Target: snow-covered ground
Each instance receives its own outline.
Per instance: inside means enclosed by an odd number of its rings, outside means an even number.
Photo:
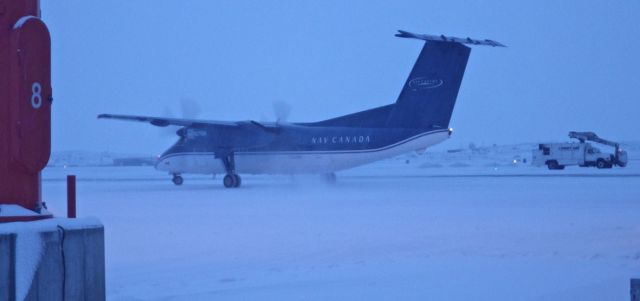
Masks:
[[[260,176],[243,175],[243,188],[223,189],[220,176],[214,180],[209,176],[187,176],[182,187],[173,186],[168,175],[154,171],[152,167],[49,167],[43,173],[43,193],[50,210],[59,215],[65,215],[65,175],[78,174],[78,215],[98,217],[104,224],[106,236],[107,290],[109,300],[334,300],[629,300],[629,278],[640,277],[640,161],[631,161],[627,168],[606,170],[572,167],[562,171],[550,171],[512,161],[519,150],[500,155],[493,151],[483,159],[467,153],[436,153],[423,156],[405,156],[339,173],[336,185],[326,184],[316,177]]]

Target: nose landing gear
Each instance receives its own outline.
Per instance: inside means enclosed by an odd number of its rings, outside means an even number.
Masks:
[[[326,173],[328,174],[324,174],[323,177],[324,181],[328,184],[336,184],[337,178],[335,173]]]
[[[183,184],[183,179],[180,174],[174,174],[172,180],[173,183],[177,186],[179,186]]]

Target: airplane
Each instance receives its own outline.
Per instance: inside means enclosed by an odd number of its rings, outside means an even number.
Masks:
[[[174,185],[183,185],[183,173],[218,174],[225,173],[223,184],[227,189],[241,186],[240,174],[324,174],[331,183],[335,181],[335,172],[413,151],[422,151],[449,138],[452,133],[449,123],[471,49],[463,44],[507,47],[497,41],[421,34],[399,30],[395,36],[423,40],[425,43],[395,103],[318,122],[260,122],[252,120],[230,122],[126,115],[100,114],[98,118],[145,122],[159,127],[180,126],[176,133],[180,139],[158,158],[155,169],[170,173]]]

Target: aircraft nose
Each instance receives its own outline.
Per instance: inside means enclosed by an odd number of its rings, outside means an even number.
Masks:
[[[155,167],[156,170],[163,171],[167,171],[170,163],[168,159],[164,157],[159,157],[156,162]]]

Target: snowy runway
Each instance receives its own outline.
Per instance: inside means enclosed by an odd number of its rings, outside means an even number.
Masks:
[[[472,168],[412,169],[387,161],[338,174],[338,184],[329,186],[315,177],[243,176],[243,188],[229,190],[222,187],[220,177],[186,177],[184,187],[174,187],[167,176],[148,167],[131,168],[89,167],[72,169],[50,168],[45,171],[43,192],[50,209],[60,215],[65,215],[65,174],[78,174],[78,215],[99,217],[105,225],[107,266],[107,293],[110,300],[325,299],[482,300],[628,300],[629,278],[640,276],[640,171],[632,168],[603,171],[576,168],[554,173],[528,167],[505,169]]]

